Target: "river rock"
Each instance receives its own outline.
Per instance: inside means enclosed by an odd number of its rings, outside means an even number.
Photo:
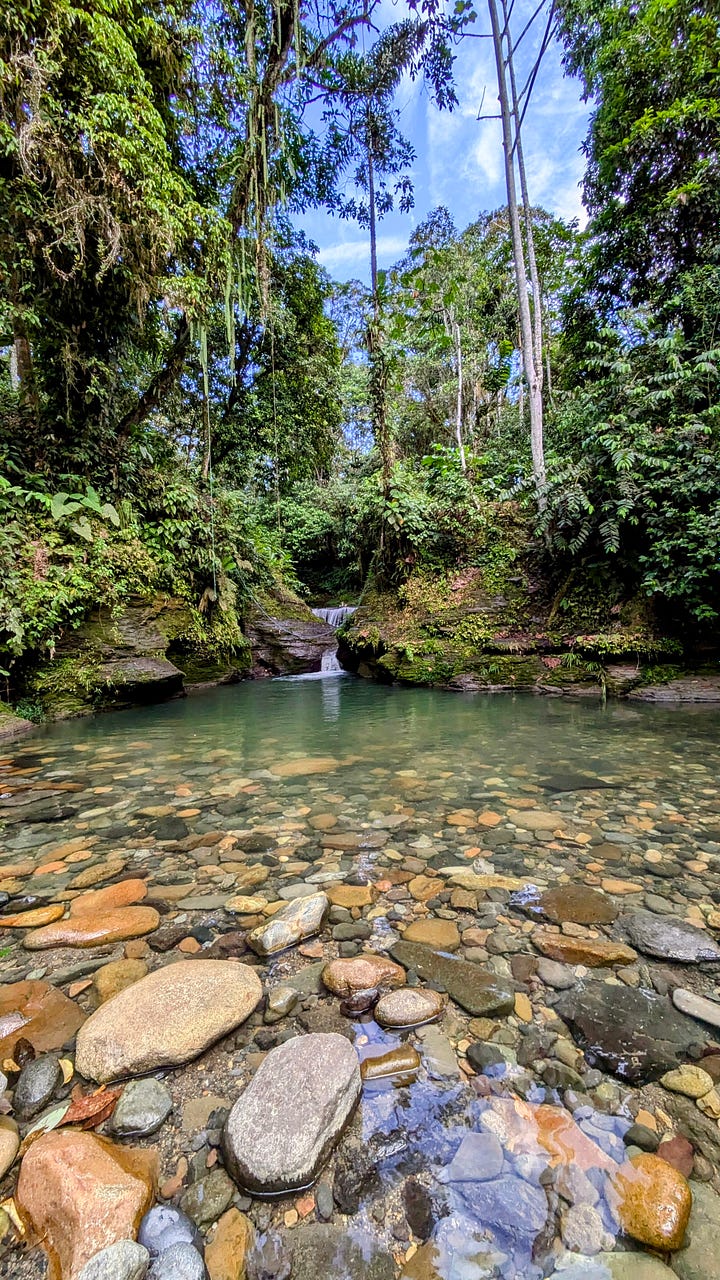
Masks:
[[[537,975],[542,982],[556,990],[565,990],[574,986],[577,980],[572,968],[557,961],[552,960],[546,957],[541,957],[537,963]]]
[[[234,1186],[224,1169],[214,1169],[204,1177],[190,1186],[183,1195],[180,1204],[181,1209],[201,1230],[212,1224],[226,1211],[232,1200],[235,1190]]]
[[[11,1167],[18,1153],[20,1142],[18,1128],[14,1120],[8,1116],[0,1115],[0,1182]]]
[[[313,1033],[287,1040],[267,1055],[252,1080],[231,1110],[224,1132],[224,1147],[227,1165],[237,1182],[249,1191],[276,1192],[306,1186],[321,1168],[344,1129],[360,1096],[361,1082],[359,1063],[353,1046],[342,1035]]]
[[[152,1262],[147,1280],[207,1280],[207,1273],[204,1263],[202,1253],[191,1245],[181,1243],[173,1245]]]
[[[628,1235],[651,1248],[666,1251],[679,1249],[683,1242],[692,1204],[692,1196],[687,1180],[679,1172],[656,1155],[643,1152],[622,1165],[612,1178],[608,1194],[622,1230]]]
[[[633,1083],[641,1083],[656,1079],[679,1064],[688,1054],[690,1047],[702,1041],[702,1034],[697,1025],[673,1008],[668,999],[653,992],[597,982],[579,981],[575,988],[562,994],[554,1009],[569,1027],[582,1047],[591,1065],[598,1065]]]
[[[171,1205],[156,1205],[146,1213],[140,1224],[138,1232],[138,1240],[149,1252],[154,1259],[176,1244],[186,1244],[202,1249],[202,1239],[194,1223],[179,1209]]]
[[[0,1061],[12,1057],[16,1041],[21,1038],[28,1039],[38,1053],[61,1048],[66,1041],[71,1040],[85,1019],[85,1015],[76,1003],[45,981],[27,980],[0,987]]]
[[[391,946],[391,955],[407,969],[415,971],[425,981],[438,983],[456,1003],[473,1016],[480,1016],[493,1013],[504,1014],[513,1012],[515,993],[510,984],[493,973],[471,962],[440,954],[420,944],[412,944],[403,940]]]
[[[336,884],[328,886],[326,892],[330,905],[348,908],[359,908],[370,905],[372,901],[372,893],[369,885],[359,885]]]
[[[685,1064],[666,1073],[661,1077],[660,1082],[667,1089],[694,1099],[701,1099],[713,1089],[713,1081],[711,1076],[699,1066],[688,1064]]]
[[[278,985],[270,990],[267,994],[264,1016],[265,1023],[270,1024],[277,1022],[290,1013],[296,1007],[299,997],[298,992],[292,987],[288,985]]]
[[[675,988],[672,993],[673,1005],[683,1013],[700,1020],[716,1028],[720,1028],[720,1002],[701,996],[682,988]]]
[[[381,1026],[399,1028],[424,1024],[436,1018],[442,1013],[445,1001],[438,992],[417,987],[404,987],[381,996],[375,1008],[375,1019]]]
[[[394,1280],[395,1264],[392,1255],[376,1243],[372,1235],[360,1228],[354,1228],[351,1233],[343,1226],[321,1223],[306,1223],[297,1228],[290,1238],[293,1248],[292,1280],[328,1280],[332,1277],[341,1280]]]
[[[296,944],[320,931],[328,908],[328,899],[325,893],[319,892],[290,902],[271,917],[269,921],[259,926],[248,935],[247,942],[256,953],[262,956],[274,954]]]
[[[29,1119],[35,1115],[49,1102],[62,1078],[62,1071],[57,1057],[53,1055],[43,1055],[23,1067],[13,1094],[13,1110],[20,1118]]]
[[[112,1115],[111,1127],[114,1134],[123,1137],[142,1137],[150,1135],[158,1130],[171,1113],[173,1105],[172,1097],[168,1089],[161,1081],[151,1078],[131,1081],[126,1085]]]
[[[546,930],[536,929],[531,936],[532,944],[544,955],[555,961],[571,965],[584,965],[591,968],[611,966],[617,964],[629,964],[637,959],[637,953],[629,947],[621,943],[589,938],[572,938]]]
[[[673,1257],[673,1271],[682,1280],[708,1280],[717,1272],[718,1260],[718,1240],[720,1236],[720,1197],[710,1184],[694,1182],[690,1185],[692,1189],[692,1204],[688,1226],[686,1246]]]
[[[245,1262],[247,1254],[254,1242],[255,1230],[249,1218],[234,1207],[227,1210],[218,1221],[212,1240],[206,1245],[205,1260],[210,1280],[241,1280],[245,1275]]]
[[[424,919],[414,921],[408,926],[403,935],[403,940],[409,943],[421,944],[445,952],[455,952],[460,945],[460,934],[456,924],[452,921],[429,917]]]
[[[64,916],[64,907],[60,904],[51,904],[11,915],[0,915],[0,928],[26,928],[35,929],[54,922]]]
[[[570,1165],[584,1173],[591,1169],[615,1171],[617,1166],[596,1141],[585,1133],[564,1108],[543,1104],[539,1105],[508,1097],[494,1097],[480,1117],[480,1125],[487,1132],[495,1134],[505,1150],[515,1156],[542,1156],[545,1162],[556,1168],[562,1165]]]
[[[347,998],[360,991],[394,989],[404,985],[406,978],[405,970],[399,965],[394,963],[385,956],[367,953],[351,958],[341,958],[328,963],[322,971],[322,980],[324,985],[337,996]]]
[[[511,905],[532,917],[545,918],[556,924],[568,922],[586,925],[612,923],[618,914],[617,908],[611,898],[599,891],[584,885],[567,884],[543,891],[530,884],[511,896]]]
[[[464,1137],[450,1164],[441,1172],[440,1181],[451,1183],[473,1181],[485,1181],[499,1177],[503,1169],[504,1157],[503,1147],[497,1137],[492,1132],[471,1132]]]
[[[544,1189],[533,1186],[519,1177],[505,1174],[491,1181],[463,1181],[455,1184],[457,1192],[471,1214],[485,1226],[494,1228],[503,1244],[523,1242],[527,1243],[528,1237],[535,1237],[545,1225],[548,1213],[548,1204]]]
[[[39,950],[57,947],[90,947],[135,938],[152,932],[158,925],[161,917],[153,907],[130,906],[96,913],[87,912],[32,931],[23,940],[23,945],[29,950]]]
[[[89,914],[103,913],[110,910],[137,904],[147,896],[147,884],[143,879],[135,878],[121,881],[80,895],[71,902],[69,912],[71,917]]]
[[[704,931],[678,918],[666,916],[658,916],[648,911],[639,911],[619,917],[618,927],[633,946],[646,955],[688,963],[720,961],[720,946]]]
[[[109,1245],[134,1237],[142,1215],[152,1201],[157,1177],[158,1160],[156,1152],[116,1146],[92,1133],[69,1129],[45,1133],[29,1147],[22,1161],[16,1194],[19,1210],[40,1240],[49,1257],[48,1280],[73,1280],[96,1254]]]
[[[92,990],[97,1005],[104,1003],[148,974],[148,966],[142,959],[121,959],[101,966],[94,974]]]
[[[121,1240],[102,1250],[89,1261],[78,1276],[78,1280],[144,1280],[150,1261],[150,1256],[147,1250],[132,1240]]]
[[[102,1005],[86,1022],[77,1041],[76,1067],[86,1078],[101,1082],[153,1070],[158,1067],[180,1065],[196,1057],[210,1045],[244,1022],[262,998],[262,987],[256,971],[235,961],[210,960],[177,962],[152,972]]]
[[[411,1075],[416,1073],[420,1066],[420,1056],[411,1044],[404,1044],[383,1054],[365,1058],[361,1064],[361,1078],[365,1082],[397,1075]]]

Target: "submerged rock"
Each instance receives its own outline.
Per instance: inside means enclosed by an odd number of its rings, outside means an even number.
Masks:
[[[92,1080],[103,1082],[169,1065],[180,1065],[196,1057],[211,1044],[241,1024],[256,1007],[262,996],[262,986],[255,970],[234,961],[209,960],[205,961],[181,961],[156,970],[103,1004],[86,1022],[77,1041],[76,1065],[81,1074]]]
[[[618,926],[634,947],[643,953],[654,957],[675,960],[683,963],[720,962],[720,946],[704,931],[678,918],[666,916],[658,916],[648,911],[639,911],[619,917]]]
[[[308,1223],[299,1227],[291,1237],[293,1249],[292,1280],[328,1280],[332,1277],[344,1280],[393,1280],[395,1273],[395,1263],[391,1254],[378,1245],[369,1232],[358,1229],[349,1232],[345,1227],[322,1223]]]
[[[172,1246],[178,1244],[188,1244],[202,1249],[202,1239],[194,1223],[179,1209],[171,1205],[156,1205],[145,1214],[138,1231],[138,1240],[155,1258],[165,1252]]]
[[[493,1013],[504,1014],[513,1012],[515,995],[511,985],[493,973],[473,963],[438,953],[419,943],[413,944],[402,940],[391,947],[391,955],[407,969],[415,971],[424,980],[440,984],[453,1000],[469,1013],[476,1016]]]
[[[148,1276],[148,1280],[207,1280],[207,1271],[204,1264],[202,1252],[190,1245],[181,1243],[173,1245],[156,1259],[152,1263]]]
[[[531,936],[532,943],[543,955],[557,962],[573,965],[584,965],[591,968],[604,967],[619,964],[627,965],[637,959],[637,953],[631,948],[621,943],[589,938],[573,938],[546,930],[536,929]]]
[[[441,1182],[459,1182],[492,1180],[501,1174],[504,1162],[503,1148],[497,1137],[491,1132],[471,1132],[464,1137],[451,1162],[441,1173]]]
[[[326,893],[319,892],[290,902],[276,913],[267,923],[260,925],[248,935],[247,940],[252,949],[261,956],[270,955],[294,945],[320,931],[329,905]]]
[[[610,1201],[624,1233],[652,1248],[665,1251],[679,1249],[683,1242],[692,1204],[692,1195],[686,1179],[675,1169],[655,1154],[641,1153],[622,1165],[611,1181]]]
[[[382,996],[375,1009],[376,1020],[382,1026],[398,1028],[423,1024],[437,1018],[442,1012],[445,1002],[442,996],[433,990],[405,987]]]
[[[154,908],[145,906],[130,906],[109,910],[83,913],[30,932],[23,940],[23,945],[30,950],[39,950],[57,947],[93,947],[108,943],[132,939],[151,932],[159,926],[160,916]]]
[[[225,1127],[223,1142],[227,1165],[238,1184],[251,1191],[268,1193],[304,1187],[316,1176],[342,1133],[360,1096],[361,1082],[359,1063],[353,1046],[341,1035],[312,1033],[284,1042],[269,1053],[248,1086],[232,1108]]]
[[[26,980],[0,987],[0,1061],[12,1057],[16,1042],[21,1038],[27,1039],[39,1053],[61,1048],[64,1043],[72,1038],[85,1020],[85,1015],[76,1003],[45,981]]]
[[[384,956],[367,953],[355,957],[332,960],[322,971],[322,983],[336,995],[346,998],[358,992],[376,989],[391,989],[403,986],[406,979],[405,969]]]
[[[153,1199],[158,1163],[156,1152],[117,1146],[91,1133],[68,1129],[44,1134],[29,1147],[22,1161],[16,1195],[19,1210],[40,1240],[49,1257],[49,1280],[72,1280],[99,1251],[114,1243],[133,1237],[143,1214]]]
[[[420,1066],[420,1057],[411,1044],[404,1044],[383,1054],[366,1057],[361,1064],[361,1076],[363,1081],[370,1081],[396,1075],[408,1075],[415,1074]]]
[[[673,1008],[668,999],[653,992],[597,982],[581,982],[575,988],[562,994],[555,1007],[558,1014],[567,1024],[582,1046],[591,1065],[598,1064],[630,1082],[641,1083],[655,1079],[676,1067],[686,1057],[691,1046],[701,1043],[702,1033],[696,1024]]]
[[[716,1028],[720,1028],[720,1002],[698,995],[682,988],[675,988],[672,993],[673,1003],[677,1009]]]
[[[511,904],[533,917],[543,917],[557,924],[568,922],[587,925],[612,923],[619,911],[609,896],[588,886],[568,884],[544,891],[536,890],[534,894],[527,892],[535,886],[528,886],[511,897]]]

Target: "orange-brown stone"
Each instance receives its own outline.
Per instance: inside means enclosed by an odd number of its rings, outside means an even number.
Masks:
[[[42,1053],[59,1048],[73,1037],[86,1018],[84,1012],[62,992],[44,981],[27,980],[0,987],[0,1061],[12,1057],[16,1041],[22,1037],[28,1039],[38,1053]]]
[[[223,1214],[216,1226],[212,1240],[207,1245],[205,1251],[205,1260],[210,1280],[242,1280],[245,1276],[245,1260],[248,1250],[254,1241],[255,1231],[250,1220],[234,1206]]]
[[[585,1172],[592,1167],[609,1172],[617,1169],[615,1162],[589,1137],[583,1132],[567,1111],[560,1107],[527,1103],[519,1099],[494,1098],[484,1118],[484,1126],[496,1133],[505,1148],[514,1154],[538,1154],[544,1152],[548,1157],[548,1166],[573,1165]]]
[[[330,884],[325,891],[331,905],[347,908],[367,906],[372,902],[372,895],[371,888],[366,885],[357,886],[342,884]]]
[[[47,1253],[49,1260],[48,1280],[75,1280],[87,1262],[102,1249],[122,1239],[134,1238],[142,1216],[152,1204],[157,1180],[158,1160],[156,1152],[118,1146],[92,1133],[68,1129],[46,1133],[30,1146],[22,1161],[15,1200],[21,1216]]]
[[[64,914],[64,908],[62,904],[52,904],[12,915],[0,916],[0,927],[13,928],[37,928],[51,923],[61,918]]]
[[[573,938],[543,930],[535,930],[532,935],[532,942],[542,954],[554,960],[571,965],[584,965],[591,968],[609,966],[616,964],[629,964],[637,959],[637,953],[631,948],[622,943],[588,938]]]
[[[103,913],[108,910],[137,904],[147,896],[147,886],[144,880],[138,879],[129,879],[81,895],[73,901],[70,907],[70,916],[77,916],[89,913]]]
[[[362,954],[355,957],[337,959],[329,963],[322,972],[322,981],[327,988],[340,997],[347,997],[358,991],[377,989],[396,989],[405,985],[406,975],[404,968],[384,956],[369,954]]]
[[[60,921],[29,933],[23,940],[24,947],[31,950],[40,950],[55,947],[90,947],[112,942],[122,941],[152,932],[159,926],[160,914],[152,907],[130,906],[96,913],[84,912],[77,916]]]
[[[408,889],[412,896],[416,901],[425,902],[434,897],[445,888],[445,882],[441,879],[420,874],[412,879],[408,885]]]
[[[643,1152],[621,1165],[612,1180],[610,1196],[622,1230],[634,1239],[654,1249],[665,1251],[677,1250],[682,1246],[692,1205],[692,1194],[686,1178],[661,1157]]]

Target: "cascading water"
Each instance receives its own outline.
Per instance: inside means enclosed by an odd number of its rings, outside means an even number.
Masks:
[[[313,608],[312,611],[314,615],[323,621],[334,630],[342,626],[346,619],[355,612],[355,606],[342,605],[337,607],[321,608]],[[336,649],[332,647],[323,654],[321,664],[321,672],[326,673],[338,672],[343,671],[336,657]]]

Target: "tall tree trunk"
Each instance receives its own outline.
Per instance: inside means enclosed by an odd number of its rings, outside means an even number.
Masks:
[[[456,417],[456,436],[458,444],[461,468],[464,474],[466,470],[466,458],[463,440],[463,357],[460,327],[456,319],[453,323],[453,335],[455,343],[457,382]]]
[[[508,91],[507,74],[497,0],[488,0],[497,73],[502,130],[508,208],[518,300],[522,354],[529,395],[533,473],[539,508],[543,509],[545,502],[545,470],[543,436],[542,372],[538,375],[535,363],[533,327],[529,298],[527,274],[522,240],[516,188],[513,144],[512,113]]]
[[[521,131],[521,119],[514,64],[514,51],[510,30],[507,0],[502,0],[503,15],[506,47],[506,64],[508,68],[514,128],[514,145],[519,175],[528,266],[532,293],[532,308],[534,364],[542,395],[544,375],[543,361],[542,297],[536,255],[531,206],[529,196]]]

